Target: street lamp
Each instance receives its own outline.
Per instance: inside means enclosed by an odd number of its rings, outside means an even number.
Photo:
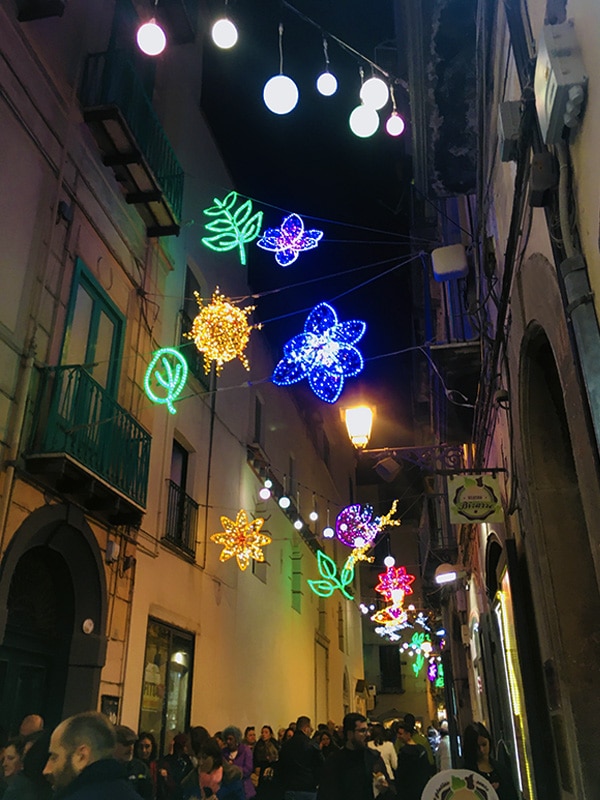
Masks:
[[[353,446],[361,450],[365,448],[370,438],[373,418],[373,410],[369,407],[364,405],[352,408],[348,408],[344,410],[346,427]]]
[[[443,563],[436,568],[434,575],[434,579],[437,585],[445,585],[456,581],[461,578],[466,577],[466,572],[455,564]]]

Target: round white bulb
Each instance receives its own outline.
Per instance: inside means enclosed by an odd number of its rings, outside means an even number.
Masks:
[[[271,479],[267,478],[264,482],[264,487],[268,489],[270,489],[273,487],[273,483]]]
[[[289,498],[290,497],[288,497],[284,495],[279,500],[279,505],[282,509],[286,509],[290,507],[291,502]]]
[[[375,110],[381,109],[388,102],[389,96],[389,90],[387,84],[380,77],[372,77],[363,83],[360,90],[360,99],[365,105]]]
[[[324,528],[322,533],[323,537],[329,539],[334,537],[335,533],[334,529],[328,526]]]
[[[137,32],[137,42],[141,51],[147,55],[152,56],[156,56],[163,52],[166,46],[166,37],[162,28],[157,24],[154,18],[148,22],[140,26]]]
[[[318,519],[318,512],[315,510],[314,510],[309,513],[309,519],[314,522],[315,521]]]
[[[384,565],[388,568],[389,568],[395,565],[395,559],[393,556],[389,555],[384,558]]]
[[[337,90],[338,86],[338,82],[335,76],[329,72],[324,72],[317,78],[316,85],[317,89],[322,96],[332,96]]]
[[[263,91],[263,97],[265,104],[269,110],[276,114],[283,115],[292,111],[297,104],[299,96],[298,88],[292,79],[284,75],[278,75],[269,79],[265,85]]]
[[[386,132],[391,136],[396,137],[401,135],[405,129],[405,125],[404,121],[397,111],[393,111],[389,117],[386,122]]]
[[[367,138],[373,135],[377,130],[379,126],[379,117],[376,111],[372,108],[362,105],[357,107],[350,113],[349,124],[352,131],[355,135],[361,138]]]
[[[303,524],[302,520],[298,519],[294,522],[294,528],[299,531],[300,530],[302,529],[303,525]]]
[[[270,489],[266,487],[264,487],[260,489],[259,494],[260,499],[265,500],[265,501],[269,499],[271,495]]]
[[[359,536],[355,538],[354,543],[357,548],[361,548],[365,546],[366,543],[364,538]]]
[[[211,31],[211,35],[214,43],[221,49],[230,49],[237,43],[238,37],[238,32],[234,23],[230,20],[226,18],[221,18],[214,23]]]

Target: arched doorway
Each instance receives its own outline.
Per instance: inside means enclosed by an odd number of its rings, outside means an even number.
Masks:
[[[579,771],[584,764],[590,778],[595,771],[595,786],[600,775],[592,749],[597,714],[590,711],[590,699],[597,697],[600,657],[599,619],[600,601],[580,484],[587,476],[577,474],[573,444],[581,449],[589,445],[582,439],[572,440],[570,426],[575,411],[565,407],[565,391],[552,347],[544,329],[534,322],[527,330],[522,349],[520,410],[526,493],[526,562],[520,566],[521,620],[528,628],[536,627],[539,655],[532,653],[537,674],[529,677],[545,687],[545,700],[554,747],[553,759],[558,766],[561,789],[576,795],[581,791]],[[555,796],[556,787],[547,787],[548,796]],[[528,596],[533,607],[527,608]]]
[[[81,511],[71,506],[56,505],[41,508],[33,512],[17,530],[2,560],[0,569],[0,723],[9,733],[16,730],[21,719],[28,713],[41,713],[49,729],[71,713],[96,708],[101,668],[105,659],[106,587],[101,556],[96,540]]]

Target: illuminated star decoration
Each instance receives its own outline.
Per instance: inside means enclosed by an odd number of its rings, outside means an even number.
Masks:
[[[175,414],[176,410],[173,404],[185,386],[188,373],[188,366],[184,357],[175,348],[162,348],[155,352],[145,374],[144,381],[144,389],[149,399],[158,404],[166,404],[168,410],[171,414]],[[161,391],[158,395],[156,390]]]
[[[203,211],[204,214],[215,218],[205,225],[206,230],[215,235],[201,238],[202,243],[210,249],[217,252],[225,252],[237,248],[241,264],[246,265],[246,254],[245,245],[251,242],[258,237],[262,225],[263,211],[253,213],[252,202],[248,199],[235,209],[238,198],[237,192],[231,191],[222,202],[217,198],[213,199],[214,205]]]
[[[300,252],[316,248],[324,232],[316,229],[305,231],[302,219],[296,214],[291,214],[284,219],[280,228],[268,228],[257,242],[258,246],[265,250],[275,252],[276,263],[285,268],[296,261]]]
[[[210,371],[211,363],[215,361],[217,374],[220,374],[223,364],[237,357],[248,371],[249,365],[245,352],[251,332],[255,327],[261,329],[261,325],[248,325],[247,316],[254,310],[255,306],[240,308],[231,303],[216,287],[211,303],[206,306],[202,306],[202,299],[198,293],[194,293],[200,310],[193,323],[191,332],[183,334],[188,338],[194,340],[197,349],[205,355],[204,366],[207,375]]]
[[[263,563],[265,559],[261,548],[271,543],[271,537],[264,533],[259,533],[264,522],[264,518],[258,518],[249,523],[246,513],[243,509],[238,512],[235,522],[224,515],[220,519],[224,530],[210,536],[210,540],[223,546],[219,559],[223,563],[235,555],[240,570],[246,570],[252,559]]]
[[[284,345],[284,356],[276,366],[272,379],[276,385],[290,385],[307,378],[311,389],[318,397],[326,402],[333,403],[339,398],[343,388],[345,378],[353,377],[360,373],[364,365],[363,357],[360,352],[354,345],[365,334],[366,322],[355,320],[339,323],[335,310],[326,303],[320,303],[310,312],[304,326],[304,331],[291,339]]]

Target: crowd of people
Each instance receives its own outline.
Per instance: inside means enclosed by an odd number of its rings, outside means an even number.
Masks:
[[[270,725],[263,725],[258,735],[253,725],[242,731],[233,724],[211,735],[205,727],[195,726],[174,736],[168,755],[160,757],[154,733],[147,731],[137,732],[124,725],[114,725],[99,712],[85,712],[66,719],[51,732],[45,731],[42,717],[32,714],[22,721],[18,735],[5,742],[2,758],[3,777],[0,787],[0,800],[49,800],[55,798],[78,800],[204,800],[420,800],[425,785],[437,770],[450,767],[447,726],[429,727],[425,735],[418,729],[414,716],[409,713],[386,729],[381,724],[371,724],[359,713],[346,714],[341,727],[331,722],[319,724],[315,732],[308,716],[302,716],[275,734]],[[483,775],[494,786],[500,800],[518,800],[509,769],[492,757],[492,739],[483,725],[475,722],[465,730],[462,766]]]

